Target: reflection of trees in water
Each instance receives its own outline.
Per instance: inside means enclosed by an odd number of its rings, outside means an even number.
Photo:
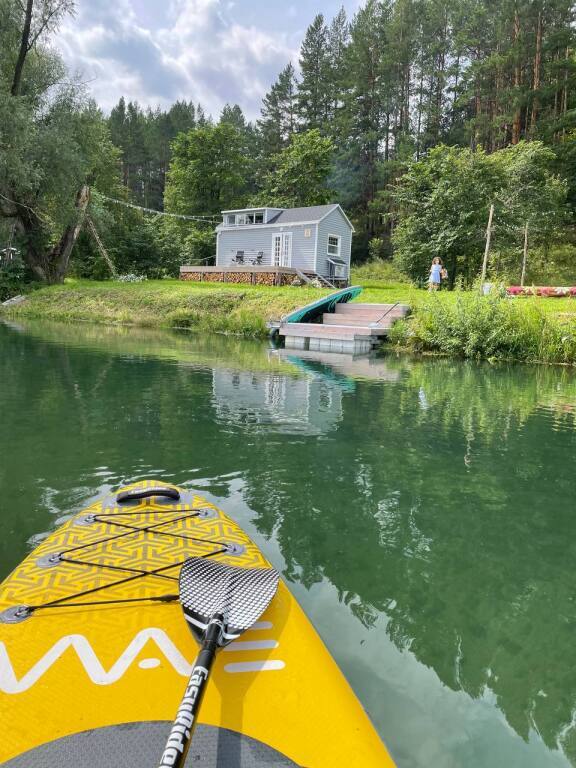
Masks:
[[[276,536],[286,563],[286,576],[309,586],[325,578],[335,586],[342,600],[367,627],[384,611],[389,633],[398,647],[407,648],[448,686],[477,698],[488,688],[514,729],[526,739],[530,727],[536,727],[551,748],[570,720],[576,697],[574,654],[576,541],[573,514],[576,481],[571,461],[576,443],[570,404],[576,402],[574,377],[560,369],[496,368],[442,361],[410,365],[400,362],[400,383],[372,384],[358,380],[353,393],[340,388],[342,412],[325,433],[312,435],[255,429],[251,421],[219,425],[212,409],[214,350],[206,370],[191,369],[187,350],[185,364],[169,364],[136,352],[115,356],[49,344],[16,333],[0,363],[4,407],[0,427],[2,502],[0,560],[7,567],[21,557],[26,539],[47,525],[41,512],[43,489],[37,478],[67,491],[61,506],[77,506],[104,482],[116,483],[144,468],[170,468],[174,482],[214,477],[210,491],[225,496],[229,477],[241,477],[261,535]],[[234,369],[235,352],[218,347],[218,364]],[[261,359],[253,369],[267,369]],[[197,349],[193,361],[203,363]]]
[[[441,361],[412,366],[402,387],[358,384],[355,396],[344,400],[344,418],[336,434],[302,444],[269,445],[269,459],[278,469],[269,473],[249,472],[249,502],[257,512],[256,525],[268,535],[274,529],[287,564],[286,575],[308,586],[326,577],[360,620],[369,626],[381,610],[389,617],[388,632],[398,647],[409,648],[421,662],[433,668],[446,685],[476,697],[491,689],[508,721],[523,738],[535,727],[551,749],[570,720],[576,697],[576,674],[573,663],[573,630],[576,625],[574,522],[572,512],[576,481],[570,462],[576,442],[574,430],[564,429],[566,412],[560,405],[574,389],[574,377],[563,370],[492,369]]]

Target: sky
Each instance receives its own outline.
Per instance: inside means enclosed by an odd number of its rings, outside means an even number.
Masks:
[[[291,61],[297,66],[299,46],[316,13],[323,13],[329,21],[343,5],[351,17],[359,5],[359,0],[317,0],[312,4],[305,0],[171,0],[77,0],[76,14],[63,22],[55,42],[71,70],[80,74],[90,93],[107,113],[122,95],[143,105],[167,107],[179,98],[201,103],[207,112],[217,117],[225,103],[239,103],[248,119],[258,118],[262,98],[281,70]]]

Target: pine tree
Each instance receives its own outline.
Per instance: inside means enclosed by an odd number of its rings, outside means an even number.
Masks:
[[[346,179],[347,195],[353,197],[364,212],[377,193],[378,173],[382,144],[387,157],[389,137],[387,132],[390,115],[386,111],[389,101],[388,74],[385,68],[385,52],[387,40],[388,7],[376,0],[368,0],[367,5],[357,13],[351,26],[351,41],[347,51],[347,71],[348,83],[343,118],[343,128],[347,150],[343,159],[342,176]]]
[[[331,22],[328,32],[328,87],[329,91],[328,116],[331,137],[337,137],[339,116],[344,103],[347,79],[346,53],[350,37],[348,20],[343,6]]]
[[[235,127],[240,131],[245,131],[247,126],[245,117],[240,106],[237,104],[231,105],[227,103],[223,108],[221,113],[219,123],[226,123]]]
[[[196,111],[193,103],[184,101],[176,101],[170,108],[167,115],[170,125],[170,131],[173,137],[182,132],[186,132],[194,128],[196,123]]]
[[[212,123],[211,118],[207,118],[204,109],[199,102],[196,108],[196,127],[203,128]]]
[[[145,116],[137,102],[128,102],[126,110],[126,144],[123,158],[127,168],[127,185],[138,202],[142,204],[147,203],[144,167],[147,159],[147,152],[145,138]]]
[[[123,185],[128,186],[128,168],[127,164],[124,160],[124,156],[126,152],[127,144],[126,106],[124,97],[121,97],[117,105],[112,108],[108,122],[111,139],[115,146],[121,150],[122,156],[122,173]]]
[[[264,159],[269,158],[278,153],[288,145],[291,135],[295,132],[297,124],[296,93],[296,83],[294,69],[291,62],[281,73],[269,92],[264,98],[261,112],[262,116],[257,122],[261,140],[261,153]]]
[[[330,110],[330,88],[329,33],[322,14],[318,14],[307,30],[300,52],[300,60],[301,80],[298,85],[298,95],[297,99],[300,128],[304,130],[315,129],[327,130]]]

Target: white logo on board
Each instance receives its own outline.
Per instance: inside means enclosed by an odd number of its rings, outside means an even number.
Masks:
[[[166,659],[179,675],[190,676],[192,666],[182,654],[164,630],[157,628],[148,628],[142,630],[136,635],[109,670],[105,669],[86,637],[79,634],[64,636],[51,647],[40,660],[19,678],[16,675],[5,644],[0,641],[0,692],[12,695],[28,691],[70,648],[75,652],[91,681],[97,685],[109,685],[119,681],[139,655],[148,641],[153,641]],[[225,665],[224,670],[230,673],[268,671],[284,669],[285,663],[279,660],[266,659],[261,661],[251,661]],[[225,649],[231,652],[275,648],[279,644],[271,639],[247,643],[233,643]],[[143,669],[150,669],[158,666],[160,662],[156,659],[148,658],[139,662],[138,666]],[[267,622],[263,622],[250,629],[268,629],[272,626]]]

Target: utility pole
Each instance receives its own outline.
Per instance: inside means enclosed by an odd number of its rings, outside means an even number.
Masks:
[[[480,285],[480,291],[482,292],[485,280],[487,268],[487,264],[489,255],[491,238],[492,229],[492,225],[494,210],[494,204],[492,203],[490,207],[489,214],[488,223],[486,233],[486,241],[482,269]]]
[[[521,276],[520,282],[520,286],[524,286],[527,259],[528,249],[528,221],[526,221],[524,231],[524,241],[523,256]]]

